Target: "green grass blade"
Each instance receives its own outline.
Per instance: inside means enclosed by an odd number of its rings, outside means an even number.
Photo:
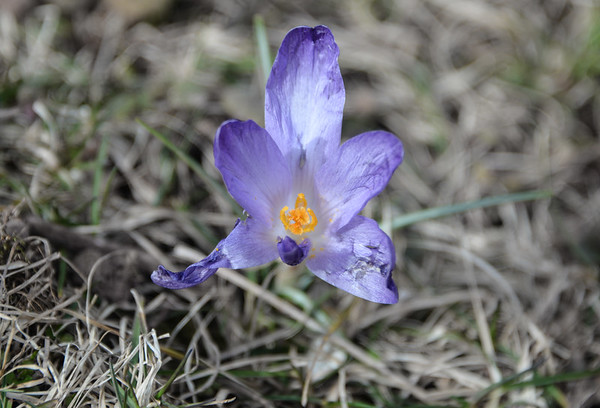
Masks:
[[[136,118],[137,123],[144,127],[147,131],[159,140],[192,170],[198,175],[202,181],[230,202],[234,211],[238,216],[242,216],[242,211],[238,204],[234,201],[222,185],[210,177],[200,165],[200,164],[179,148],[174,144],[164,135],[148,125],[140,119]]]
[[[392,228],[397,229],[402,228],[415,223],[423,221],[447,216],[468,211],[474,209],[496,206],[503,204],[510,203],[543,199],[552,197],[552,192],[547,190],[537,190],[490,197],[486,197],[478,200],[427,209],[399,216],[392,221]]]
[[[163,395],[173,382],[179,374],[182,371],[187,360],[190,356],[192,352],[192,349],[189,349],[182,360],[166,383],[161,388],[157,393],[155,397],[159,401]]]
[[[534,378],[522,381],[518,381],[523,375],[535,370],[541,365],[541,361],[528,369],[505,378],[498,382],[491,385],[478,393],[475,397],[473,404],[475,405],[491,392],[499,388],[508,389],[520,389],[530,387],[534,387],[538,388],[545,387],[552,387],[557,384],[575,381],[600,376],[600,368],[574,372],[561,373],[550,376],[534,376]],[[560,400],[561,396],[557,394],[557,399]]]
[[[121,407],[137,408],[141,408],[131,385],[128,381],[124,380],[126,382],[127,388],[123,388],[118,384],[112,363],[110,361],[110,366],[111,380]],[[127,376],[127,374],[124,375]]]
[[[564,392],[559,389],[558,387],[554,386],[550,386],[545,389],[545,393],[555,402],[561,407],[564,408],[569,408],[570,406],[569,402],[566,397]]]
[[[533,371],[539,367],[542,363],[542,361],[539,361],[531,367],[526,369],[522,371],[506,377],[499,381],[490,385],[476,394],[474,401],[474,403],[481,401],[484,397],[488,395],[493,391],[500,388],[504,387],[510,384],[515,382],[524,375]]]
[[[100,221],[100,217],[102,205],[102,196],[100,192],[102,186],[103,166],[106,160],[108,147],[108,137],[104,136],[102,139],[95,164],[93,183],[93,200],[91,204],[91,223],[94,225],[98,225]]]
[[[134,348],[139,346],[140,342],[140,336],[142,332],[142,325],[140,320],[139,314],[135,314],[133,324],[131,338],[131,347]],[[131,358],[130,364],[136,365],[139,360],[139,356],[137,353]]]
[[[257,46],[258,57],[260,69],[266,85],[270,73],[272,62],[270,50],[268,42],[266,29],[263,18],[259,15],[255,15],[253,21],[254,25],[254,29],[255,39]]]
[[[600,377],[600,368],[596,368],[596,369],[572,372],[562,373],[550,376],[541,376],[532,378],[532,379],[508,385],[507,388],[524,388],[532,386],[537,387],[545,387],[554,385],[559,383],[563,383],[575,381],[593,377]]]
[[[153,205],[158,206],[161,204],[164,198],[172,187],[173,183],[175,179],[176,169],[176,160],[170,156],[161,158],[161,171],[160,171],[163,176],[161,178],[161,183],[158,188],[157,195],[153,201]]]
[[[125,407],[124,400],[125,396],[125,392],[124,391],[119,385],[117,381],[116,376],[112,362],[109,362],[110,364],[111,381],[115,390],[116,395],[120,405],[120,407]]]

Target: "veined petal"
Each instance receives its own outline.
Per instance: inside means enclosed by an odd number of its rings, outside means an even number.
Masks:
[[[397,288],[392,279],[391,274],[395,264],[395,254],[393,245],[390,239],[378,226],[374,220],[360,216],[356,216],[334,236],[331,236],[323,250],[314,250],[314,258],[311,254],[306,262],[307,266],[315,275],[336,287],[357,296],[373,302],[389,304],[398,302],[398,295]]]
[[[319,170],[315,176],[317,188],[325,206],[324,211],[328,214],[332,224],[331,229],[335,231],[347,224],[350,220],[362,210],[368,201],[383,190],[394,172],[403,159],[404,151],[401,142],[393,134],[382,131],[371,131],[357,136],[345,142],[326,162]]]
[[[343,108],[345,99],[345,91],[338,63],[339,50],[329,29],[323,26],[311,27],[298,27],[290,31],[284,39],[275,60],[266,86],[265,105],[265,126],[292,167],[297,166],[305,168],[311,176],[318,169],[328,156],[338,148],[340,141]]]
[[[215,138],[214,149],[215,165],[220,171],[229,192],[236,201],[253,217],[268,223],[272,222],[274,208],[273,200],[284,195],[291,187],[291,175],[290,170],[281,152],[269,134],[254,122],[250,120],[243,122],[235,120],[231,120],[222,124],[218,130]]]
[[[255,219],[249,218],[244,221],[239,220],[230,234],[218,244],[216,248],[204,259],[189,266],[183,272],[172,272],[166,269],[162,265],[150,275],[155,284],[172,289],[180,289],[190,287],[201,283],[214,274],[221,267],[238,269],[261,265],[274,260],[279,256],[276,243],[270,239],[265,228],[265,224]]]

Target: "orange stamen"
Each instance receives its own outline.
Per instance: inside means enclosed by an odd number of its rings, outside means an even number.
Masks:
[[[318,222],[317,218],[313,210],[307,207],[307,201],[304,194],[300,193],[297,197],[295,205],[295,208],[291,209],[287,206],[283,207],[280,211],[280,218],[286,230],[288,230],[295,235],[300,235],[304,233],[313,231]]]

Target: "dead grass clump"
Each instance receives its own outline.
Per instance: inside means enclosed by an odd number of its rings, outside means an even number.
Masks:
[[[600,185],[598,135],[600,44],[598,37],[600,9],[592,2],[570,0],[481,2],[476,0],[375,1],[251,2],[244,8],[235,0],[200,2],[156,2],[167,10],[150,22],[109,2],[27,2],[13,13],[0,3],[0,206],[17,211],[0,227],[0,350],[1,354],[0,403],[69,406],[158,405],[159,399],[174,404],[229,400],[238,407],[295,407],[301,404],[332,407],[477,406],[591,407],[597,405],[600,325],[597,234],[599,227]],[[213,163],[212,140],[219,123],[230,118],[262,120],[264,76],[258,72],[252,23],[254,14],[262,14],[273,51],[290,28],[300,25],[328,24],[341,48],[340,63],[347,91],[344,137],[380,127],[400,136],[408,155],[384,193],[363,210],[393,236],[399,262],[394,277],[400,288],[400,303],[385,307],[356,300],[323,283],[302,268],[292,269],[275,264],[240,272],[225,270],[196,289],[166,292],[151,285],[147,277],[159,262],[174,270],[203,257],[231,229],[240,210],[227,196]],[[484,197],[532,189],[552,191],[553,198],[475,210],[398,229],[392,226],[401,214]],[[177,156],[135,119],[161,132],[184,155]],[[158,391],[182,365],[163,395]]]
[[[7,231],[15,231],[20,223],[11,221],[5,214],[1,228],[2,249],[0,307],[0,345],[1,355],[0,378],[0,401],[3,406],[10,406],[10,400],[19,406],[61,406],[68,407],[117,405],[121,401],[134,396],[140,406],[148,406],[157,390],[156,375],[161,366],[161,351],[155,331],[140,332],[140,320],[137,335],[132,332],[132,321],[122,320],[118,329],[102,323],[93,317],[98,311],[93,307],[94,299],[85,299],[85,286],[77,288],[70,286],[61,288],[62,296],[57,295],[56,263],[65,261],[59,253],[52,251],[47,241],[39,237],[21,237],[12,235]]]

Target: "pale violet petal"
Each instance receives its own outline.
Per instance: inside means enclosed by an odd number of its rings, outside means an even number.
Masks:
[[[283,40],[266,86],[265,105],[265,127],[272,136],[292,168],[301,168],[312,176],[329,155],[338,148],[340,141],[343,108],[345,100],[345,91],[338,63],[339,50],[331,32],[326,26],[311,27],[297,27],[290,31]]]
[[[392,279],[392,273],[395,263],[395,254],[393,245],[390,239],[378,226],[374,220],[360,216],[356,216],[343,228],[327,240],[323,248],[314,248],[306,262],[307,267],[317,276],[332,285],[349,293],[367,300],[379,303],[391,304],[398,302],[398,293],[397,288]]]
[[[371,131],[354,137],[344,143],[327,161],[319,170],[316,175],[315,180],[323,204],[321,209],[332,222],[331,229],[335,231],[342,227],[361,211],[369,200],[378,194],[384,189],[395,170],[402,161],[404,153],[402,144],[397,137],[390,133],[382,131]]]
[[[271,223],[278,214],[279,208],[275,208],[274,202],[285,196],[291,187],[291,172],[283,157],[281,152],[269,134],[254,122],[249,120],[244,122],[231,120],[222,124],[218,130],[215,138],[214,147],[215,165],[220,171],[229,192],[236,201],[253,217],[267,223]]]
[[[244,221],[239,220],[230,234],[218,244],[216,248],[204,259],[189,266],[183,272],[170,272],[161,265],[150,275],[155,284],[171,289],[180,289],[197,285],[203,282],[211,276],[220,268],[231,268],[238,269],[262,265],[274,260],[279,256],[276,242],[270,237],[264,223],[250,218]]]

